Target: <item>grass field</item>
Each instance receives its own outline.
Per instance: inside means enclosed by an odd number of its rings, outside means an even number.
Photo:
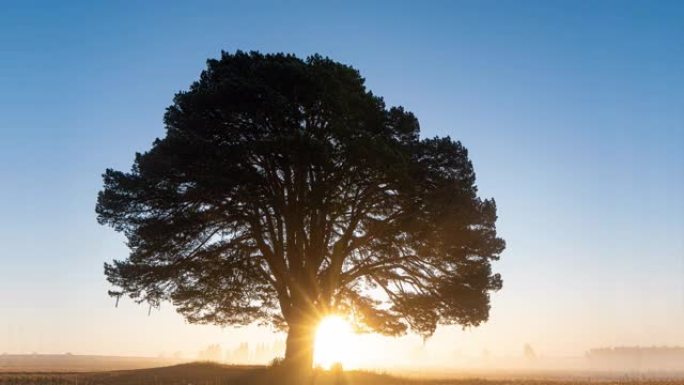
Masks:
[[[0,385],[176,385],[275,385],[284,383],[283,374],[276,369],[263,367],[235,366],[206,363],[192,363],[159,368],[85,373],[39,372],[28,372],[0,373]],[[434,379],[426,380],[396,377],[368,372],[356,371],[337,373],[318,371],[311,380],[294,381],[306,385],[475,385],[541,385],[550,383],[556,385],[609,384],[645,384],[668,385],[684,385],[684,380],[669,379],[643,380],[626,378],[622,379],[568,380],[539,380],[505,379],[490,380],[480,379]]]

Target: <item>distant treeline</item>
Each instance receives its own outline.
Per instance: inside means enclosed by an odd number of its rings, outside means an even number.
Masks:
[[[682,370],[684,367],[684,347],[675,346],[647,347],[637,347],[614,347],[598,348],[589,350],[586,355],[592,364],[602,368],[613,369],[646,370]]]
[[[285,347],[285,340],[277,340],[271,344],[265,343],[253,344],[251,345],[247,342],[243,342],[232,349],[224,351],[219,343],[207,346],[204,350],[200,351],[197,357],[199,361],[210,361],[234,364],[267,364],[275,358],[284,356]]]

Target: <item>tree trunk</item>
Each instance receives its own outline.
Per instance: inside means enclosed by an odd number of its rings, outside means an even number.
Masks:
[[[313,364],[313,356],[315,332],[315,322],[299,322],[289,324],[289,328],[286,343],[285,364],[295,372],[301,375],[305,375],[310,372]]]

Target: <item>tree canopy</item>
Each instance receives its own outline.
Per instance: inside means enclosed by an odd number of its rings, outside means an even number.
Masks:
[[[302,59],[292,55],[235,52],[207,62],[207,67],[187,91],[177,93],[164,118],[167,135],[154,141],[151,150],[137,155],[130,172],[106,170],[97,205],[98,220],[125,234],[131,255],[105,266],[105,274],[117,292],[155,305],[170,300],[190,322],[237,326],[260,321],[290,330],[290,336],[325,313],[347,314],[358,329],[398,336],[408,330],[430,337],[438,324],[477,325],[488,319],[490,292],[501,289],[502,279],[492,271],[490,261],[498,259],[506,244],[496,234],[496,206],[494,200],[478,198],[474,170],[465,147],[448,137],[421,138],[417,117],[401,107],[387,107],[381,98],[368,91],[358,70],[317,55]],[[307,347],[291,346],[288,336],[288,356]]]

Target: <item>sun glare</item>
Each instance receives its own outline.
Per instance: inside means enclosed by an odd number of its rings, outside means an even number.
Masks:
[[[324,369],[330,369],[334,364],[339,363],[346,369],[355,367],[354,352],[356,347],[354,341],[356,336],[353,332],[351,325],[346,320],[339,316],[326,316],[320,323],[317,329],[314,350],[314,365],[318,366]]]

